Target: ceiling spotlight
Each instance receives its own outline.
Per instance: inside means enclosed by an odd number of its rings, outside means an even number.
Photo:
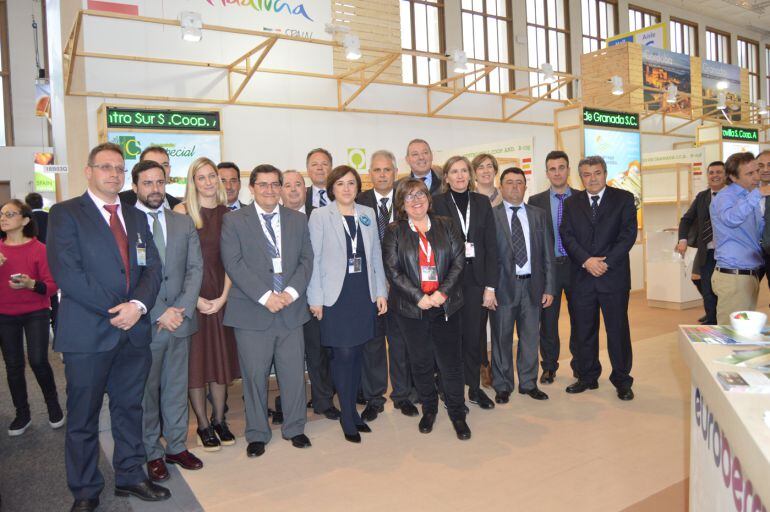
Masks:
[[[459,49],[454,49],[450,54],[452,68],[455,73],[460,74],[465,74],[468,70],[467,54],[464,51]]]
[[[727,81],[722,80],[717,82],[716,85],[717,90],[725,90],[727,89],[729,85]]]
[[[677,101],[678,87],[672,83],[667,86],[666,91],[666,102],[670,104],[675,104]]]
[[[761,116],[767,116],[768,114],[768,108],[767,103],[765,100],[761,99],[757,101],[757,105],[758,113]]]
[[[719,92],[718,96],[717,105],[717,109],[722,110],[726,109],[727,103],[727,97],[726,93],[724,91],[720,92]]]
[[[354,34],[346,34],[343,39],[343,47],[344,45],[346,59],[351,60],[356,60],[360,59],[362,55],[360,45],[360,40],[358,36]]]
[[[611,77],[610,81],[612,84],[612,94],[617,96],[624,95],[624,85],[622,77],[616,75]]]
[[[180,13],[180,25],[182,29],[182,40],[189,42],[199,42],[202,38],[202,21],[200,13],[189,11],[184,11]]]
[[[543,75],[544,81],[547,83],[552,83],[556,81],[556,78],[554,74],[554,70],[551,64],[546,62],[541,65],[540,71]]]

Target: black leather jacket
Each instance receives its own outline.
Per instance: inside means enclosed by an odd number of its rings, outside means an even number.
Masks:
[[[423,318],[423,311],[416,305],[425,294],[421,289],[419,261],[419,235],[410,228],[407,219],[388,224],[382,244],[385,272],[390,285],[388,304],[390,309],[408,318],[419,319]],[[430,214],[431,228],[426,234],[434,252],[439,282],[438,290],[447,297],[443,307],[447,316],[452,315],[463,305],[462,288],[462,274],[465,264],[463,235],[450,219]]]

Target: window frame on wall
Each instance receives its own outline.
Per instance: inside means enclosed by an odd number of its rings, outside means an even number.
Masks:
[[[589,53],[606,47],[608,38],[615,36],[618,32],[619,23],[618,10],[618,0],[581,0],[582,49],[582,53]],[[608,11],[609,6],[613,11],[611,15],[613,29],[611,34],[609,22]],[[593,28],[591,21],[596,25]],[[601,25],[604,20],[604,26]]]
[[[4,141],[0,141],[0,146],[14,146],[11,94],[10,66],[9,49],[7,5],[7,0],[0,0],[0,79],[2,82],[0,89],[1,98],[3,109],[3,129]]]
[[[435,54],[436,57],[429,57],[406,55],[402,55],[402,81],[406,83],[428,85],[446,78],[446,62],[438,57],[443,56],[446,52],[444,11],[445,7],[443,0],[399,0],[402,34],[402,49],[420,51]],[[426,40],[424,45],[426,49],[418,49],[415,21],[415,13],[418,6],[424,6],[426,13],[425,17],[426,23]],[[430,41],[430,31],[428,27],[428,9],[434,9],[437,20],[436,35],[437,41]],[[404,6],[408,4],[409,18],[409,25],[408,36],[410,47],[404,46]],[[428,74],[427,79],[422,79],[418,68],[420,62],[427,62],[428,68]],[[433,43],[438,45],[437,51],[428,50]]]
[[[765,92],[765,100],[770,104],[770,44],[765,45],[765,59],[766,63],[765,64],[766,74],[765,79],[766,83]]]
[[[749,79],[749,101],[756,102],[760,97],[759,64],[759,50],[760,46],[758,41],[738,36],[736,40],[737,42],[737,62],[738,66],[748,71]]]
[[[629,26],[629,31],[632,32],[657,24],[661,22],[661,13],[647,8],[641,7],[631,4],[628,5]],[[636,14],[640,14],[640,18],[641,25],[637,25],[636,20]],[[649,18],[650,23],[646,22]]]
[[[512,23],[513,9],[512,0],[502,0],[507,14],[490,13],[489,3],[497,4],[497,0],[460,0],[461,33],[463,44],[463,49],[469,59],[474,59],[509,64],[513,64],[513,27]],[[498,68],[472,86],[470,90],[500,92],[508,92],[513,89],[514,79],[513,70]],[[495,39],[498,43],[498,58],[490,57],[491,32],[489,28],[493,23],[498,25],[503,22],[505,29],[505,41],[501,42],[499,28]],[[477,20],[481,20],[481,39],[483,43],[482,52],[476,51],[476,43],[480,40],[476,35]],[[466,31],[468,27],[471,31],[471,39],[473,43],[473,48],[467,48],[466,43]],[[500,43],[505,45],[507,59],[503,60],[499,58]],[[471,75],[464,79],[466,85],[470,85],[479,75]],[[480,70],[485,66],[469,64],[469,70]],[[481,1],[481,11],[474,9],[472,5]],[[470,28],[465,25],[470,18]],[[465,7],[466,2],[471,7]]]
[[[730,64],[732,60],[731,49],[731,34],[711,27],[706,27],[706,59],[708,60]],[[715,50],[717,53],[712,52],[714,44],[718,42],[720,38],[724,38],[724,43],[722,46],[722,52],[720,52],[718,46]],[[723,58],[719,58],[722,53],[724,54]],[[712,34],[714,40],[712,43]]]
[[[551,64],[555,72],[571,73],[570,21],[569,4],[568,0],[526,0],[525,15],[527,31],[528,51],[528,67],[539,69],[544,62]],[[568,99],[571,95],[571,83],[547,94],[548,84],[530,88],[530,96],[541,96],[545,93],[548,98],[561,99]],[[556,27],[548,24],[551,17],[547,5],[551,3],[561,2],[563,20],[558,19],[558,12],[552,16],[556,19]],[[540,63],[537,40],[537,33],[544,30],[545,55],[546,59]],[[530,5],[536,4],[544,8],[542,15],[536,12],[534,18],[541,18],[546,24],[534,23],[530,21]],[[551,37],[552,33],[557,38],[557,63],[552,62],[550,58]],[[532,86],[542,82],[540,72],[529,72],[529,85]],[[563,36],[564,55],[560,55],[558,51],[558,37]],[[533,64],[532,58],[532,48],[536,48],[537,56]],[[563,22],[563,28],[558,27],[559,21]],[[534,45],[532,38],[533,29],[535,34]]]
[[[698,24],[693,22],[671,16],[669,22],[669,36],[670,50],[679,53],[695,57],[699,56],[698,29]],[[677,23],[683,29],[679,31],[675,29]],[[690,46],[690,52],[686,51],[686,46]],[[689,33],[690,37],[685,37],[685,32]],[[677,46],[681,47],[682,51],[676,50]]]

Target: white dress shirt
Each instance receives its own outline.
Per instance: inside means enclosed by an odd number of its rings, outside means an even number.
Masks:
[[[516,275],[528,275],[532,273],[531,258],[531,252],[530,235],[528,219],[524,203],[517,205],[511,204],[504,200],[503,202],[508,220],[508,228],[510,231],[513,213],[512,206],[516,206],[520,207],[517,213],[517,216],[520,221],[525,241],[527,256],[527,262],[521,267],[516,264]]]
[[[272,245],[273,240],[267,228],[267,222],[262,214],[277,213],[272,218],[270,223],[276,238],[276,248],[280,257],[282,257],[281,232],[281,228],[279,208],[278,204],[271,213],[262,209],[255,200],[254,204],[260,224],[263,230],[265,236]],[[299,298],[299,294],[294,288],[289,286],[284,289],[295,301]],[[265,306],[273,290],[264,293],[259,299],[259,303]]]
[[[240,210],[241,206],[239,199],[236,199],[236,200],[234,203],[227,205],[228,206],[226,207],[232,211]]]
[[[320,207],[320,197],[319,192],[322,191],[324,192],[324,198],[327,204],[331,202],[325,189],[316,187],[317,186],[313,185],[311,187],[312,199],[312,203],[314,207]]]
[[[592,206],[592,201],[591,197],[594,196],[598,195],[599,197],[597,204],[597,206],[601,204],[603,197],[604,194],[606,190],[606,185],[602,190],[595,194],[592,194],[586,191],[588,196],[589,206]]]
[[[382,195],[374,189],[374,193],[376,201],[376,208],[378,216],[381,203],[381,198],[388,198],[386,205],[390,212],[390,216],[387,222],[393,222],[394,218],[394,214],[393,201],[394,190],[392,188],[388,195]]]

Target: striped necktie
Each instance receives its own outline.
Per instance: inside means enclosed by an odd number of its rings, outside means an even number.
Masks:
[[[278,248],[277,239],[272,224],[272,218],[278,213],[274,212],[267,214],[262,214],[262,216],[265,221],[265,225],[269,236],[268,243],[273,258],[279,258],[280,254]],[[282,273],[273,272],[273,287],[275,292],[279,293],[283,291],[283,278]]]
[[[523,229],[520,219],[518,217],[518,212],[521,207],[519,206],[511,206],[510,209],[512,210],[513,214],[511,218],[511,232],[513,241],[514,255],[514,261],[517,267],[522,267],[527,263],[528,259]]]

